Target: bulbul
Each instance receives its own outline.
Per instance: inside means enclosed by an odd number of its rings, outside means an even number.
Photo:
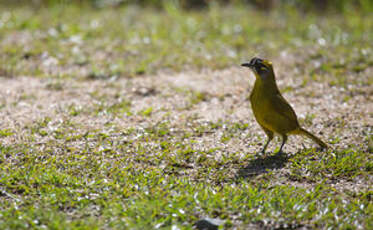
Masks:
[[[308,137],[317,143],[322,148],[326,150],[327,146],[324,142],[314,135],[301,127],[298,122],[297,117],[293,109],[281,94],[276,84],[274,70],[271,62],[254,57],[250,62],[240,64],[242,66],[250,68],[253,72],[256,78],[254,86],[250,96],[250,101],[255,118],[268,137],[268,140],[261,151],[263,154],[276,133],[282,137],[282,143],[279,152],[281,153],[289,135],[303,135]]]

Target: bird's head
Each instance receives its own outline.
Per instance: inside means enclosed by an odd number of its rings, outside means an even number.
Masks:
[[[269,76],[273,76],[273,69],[272,64],[270,61],[261,59],[256,57],[253,57],[250,62],[246,62],[241,64],[241,66],[247,67],[251,69],[254,73],[255,75],[265,79]]]

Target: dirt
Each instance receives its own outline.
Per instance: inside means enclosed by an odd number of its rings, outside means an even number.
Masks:
[[[224,70],[207,70],[173,73],[161,72],[152,76],[142,76],[131,78],[85,80],[81,79],[43,79],[27,76],[8,78],[0,78],[0,129],[11,129],[15,134],[1,139],[2,144],[9,145],[28,141],[34,144],[44,143],[54,137],[42,136],[36,140],[27,140],[28,128],[46,117],[51,117],[50,129],[56,129],[66,120],[80,125],[71,132],[82,134],[90,130],[100,130],[113,133],[130,128],[141,129],[168,120],[175,130],[182,130],[189,127],[214,122],[247,124],[247,128],[226,142],[220,141],[224,131],[224,126],[216,131],[193,137],[195,147],[201,149],[219,148],[214,157],[219,158],[226,154],[236,154],[237,160],[243,159],[248,154],[255,154],[262,146],[266,138],[264,133],[255,121],[247,98],[254,82],[254,77],[247,69],[234,67]],[[306,76],[298,77],[296,71],[285,73],[285,68],[280,66],[277,79],[280,90],[291,86],[283,95],[294,108],[303,127],[315,134],[325,141],[335,150],[347,148],[362,149],[369,152],[369,141],[366,137],[372,134],[373,120],[373,86],[352,84],[345,87],[332,86],[328,83],[310,80],[304,85],[303,80]],[[131,101],[131,115],[103,113],[95,114],[91,112],[102,102],[107,106],[124,100]],[[310,140],[292,135],[284,149],[290,156],[305,148],[315,146]],[[371,67],[358,76],[365,79],[373,74]],[[191,99],[197,91],[204,97],[192,104]],[[267,151],[272,152],[280,143],[278,139],[269,146]],[[139,113],[152,106],[151,116],[144,116]],[[70,112],[72,106],[83,112],[71,117]],[[278,165],[258,170],[280,169],[283,162],[279,161]],[[348,183],[343,183],[348,187],[352,186]],[[341,186],[339,181],[335,186]],[[254,170],[256,166],[247,170]]]

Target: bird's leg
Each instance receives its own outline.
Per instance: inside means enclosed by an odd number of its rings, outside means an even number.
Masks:
[[[272,139],[273,138],[268,138],[268,139],[262,150],[260,152],[264,154],[266,149],[268,145]]]
[[[281,146],[280,147],[280,151],[279,149],[278,153],[282,153],[282,149],[286,142],[288,137],[286,136],[288,135],[282,135],[282,139],[283,139]]]
[[[265,132],[268,137],[268,139],[266,143],[261,151],[262,154],[264,154],[267,147],[273,138],[273,132],[267,129],[264,129]]]

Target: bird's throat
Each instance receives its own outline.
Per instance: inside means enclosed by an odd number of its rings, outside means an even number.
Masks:
[[[254,86],[254,90],[258,90],[259,91],[268,93],[273,92],[278,92],[278,88],[274,78],[270,78],[268,75],[267,78],[263,78],[262,76],[256,76],[256,80]]]

